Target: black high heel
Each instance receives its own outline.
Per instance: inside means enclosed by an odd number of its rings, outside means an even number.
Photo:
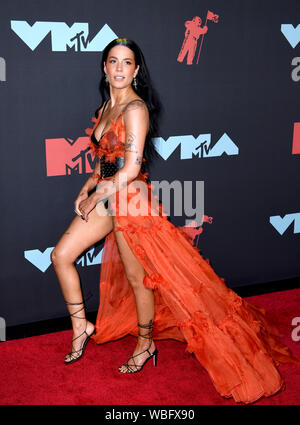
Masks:
[[[83,356],[85,348],[89,340],[92,335],[96,334],[95,328],[94,331],[90,335],[86,332],[87,326],[87,322],[86,318],[75,316],[78,313],[84,309],[84,302],[76,303],[65,302],[67,303],[65,304],[72,305],[79,305],[83,304],[83,307],[77,311],[71,314],[70,313],[70,317],[74,317],[80,319],[85,319],[86,321],[86,326],[84,331],[78,336],[73,339],[72,340],[72,349],[66,356],[64,360],[64,364],[69,364],[73,363],[78,360]],[[83,342],[80,349],[78,350],[74,350],[73,343],[76,339],[80,338],[84,334],[88,335],[87,336]],[[65,360],[68,358],[72,359],[68,361]]]
[[[125,364],[119,367],[119,372],[122,373],[136,373],[141,371],[150,358],[153,358],[153,365],[157,367],[157,358],[158,352],[157,347],[152,354],[149,350],[153,341],[152,336],[153,326],[153,322],[151,319],[149,323],[144,325],[138,323],[138,326],[144,329],[149,329],[148,333],[144,335],[138,334],[138,335],[142,337],[151,340],[147,349],[135,355],[130,357]],[[147,359],[140,365],[135,363],[135,358],[146,352],[148,352],[149,355]],[[120,370],[124,365],[127,369],[125,372],[121,372]],[[133,360],[133,364],[129,364],[129,360]]]

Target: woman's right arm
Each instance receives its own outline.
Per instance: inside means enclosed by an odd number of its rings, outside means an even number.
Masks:
[[[81,201],[82,201],[88,197],[88,193],[96,186],[98,182],[98,178],[100,175],[100,161],[98,157],[96,163],[96,164],[92,174],[87,180],[86,182],[81,189],[74,203],[74,209],[77,215],[81,216],[81,214],[78,208]]]

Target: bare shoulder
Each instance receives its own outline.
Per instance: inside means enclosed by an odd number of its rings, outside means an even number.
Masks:
[[[139,111],[139,113],[143,112],[148,114],[148,108],[145,102],[145,101],[140,98],[136,98],[127,103],[123,110],[124,113],[129,113],[133,111]]]
[[[124,113],[124,119],[125,125],[127,129],[135,129],[134,131],[148,132],[150,127],[150,121],[148,108],[145,102],[142,99],[136,98],[127,103],[123,111]]]

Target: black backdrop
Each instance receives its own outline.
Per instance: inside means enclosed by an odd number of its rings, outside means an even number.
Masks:
[[[66,139],[86,142],[85,128],[93,126],[90,120],[101,103],[98,87],[101,50],[89,51],[67,47],[64,52],[55,50],[58,40],[62,45],[63,32],[55,24],[64,22],[70,27],[75,23],[88,23],[88,36],[90,41],[105,27],[99,38],[104,45],[110,30],[119,37],[133,38],[142,48],[154,83],[164,107],[160,135],[165,140],[171,137],[210,135],[212,147],[226,133],[238,149],[238,154],[181,159],[180,145],[167,159],[160,158],[151,169],[151,180],[203,180],[205,187],[205,214],[214,218],[212,224],[206,223],[198,244],[204,256],[209,258],[216,272],[233,288],[245,285],[299,276],[299,211],[299,155],[292,153],[294,124],[299,120],[299,78],[292,61],[300,55],[300,43],[293,46],[281,31],[281,24],[291,24],[296,28],[300,21],[300,1],[238,0],[201,1],[133,0],[122,2],[114,0],[32,1],[2,0],[0,17],[1,95],[0,133],[1,139],[1,271],[0,314],[8,326],[64,316],[66,308],[53,267],[49,262],[51,250],[74,216],[73,201],[88,175],[79,168],[64,175],[48,175],[47,162],[60,159],[47,157],[46,143],[64,145]],[[179,63],[177,59],[185,34],[184,22],[200,15],[203,26],[208,9],[219,16],[219,22],[209,21],[198,64]],[[94,248],[94,264],[88,265],[92,252],[83,256],[77,267],[82,280],[85,295],[93,293],[87,307],[91,310],[98,310],[100,258],[104,240]],[[37,40],[37,32],[28,30],[37,22],[48,22],[52,29],[33,50],[29,46],[28,37]],[[285,223],[282,219],[289,214],[291,223],[283,233],[277,230]],[[183,224],[183,218],[170,216],[173,224]],[[68,41],[79,31],[69,31]],[[290,37],[295,41],[297,32],[290,31]],[[23,27],[11,21],[26,21]],[[16,24],[22,36],[15,31]]]

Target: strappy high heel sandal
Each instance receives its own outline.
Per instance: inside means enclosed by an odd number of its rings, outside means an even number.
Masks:
[[[76,316],[76,314],[83,310],[85,308],[84,306],[84,302],[76,303],[74,303],[66,302],[67,305],[79,305],[83,304],[83,307],[81,308],[77,311],[69,315],[72,317],[86,320],[86,326],[84,331],[78,336],[72,339],[72,349],[66,356],[64,360],[64,364],[69,364],[73,363],[78,360],[83,356],[86,345],[92,335],[96,333],[95,329],[90,335],[86,332],[87,326],[87,322],[86,318]],[[73,344],[74,341],[79,338],[86,333],[86,337],[85,339],[82,343],[81,347],[79,350],[75,350]],[[66,361],[69,357],[70,360]]]
[[[150,320],[149,324],[138,324],[139,327],[145,329],[149,329],[149,333],[142,335],[139,332],[139,336],[150,340],[149,345],[147,349],[135,355],[130,357],[125,364],[119,367],[119,372],[122,373],[136,373],[141,371],[144,366],[150,358],[153,358],[153,365],[157,367],[157,356],[158,352],[157,347],[152,354],[149,350],[151,346],[153,340],[152,337],[153,326],[153,322],[154,321]],[[148,352],[149,355],[146,359],[142,364],[136,364],[135,359],[135,358],[146,352]],[[124,365],[128,369],[124,372],[121,372],[120,370]],[[132,362],[134,363],[129,364],[130,360],[134,361]]]

